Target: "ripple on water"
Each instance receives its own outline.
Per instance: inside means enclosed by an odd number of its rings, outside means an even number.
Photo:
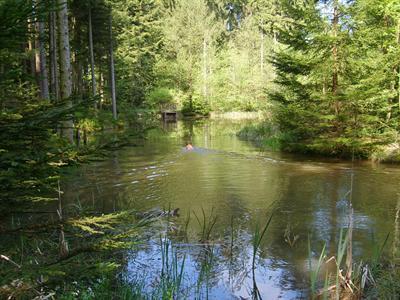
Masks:
[[[218,217],[213,230],[216,239],[223,239],[232,232],[230,225],[233,219],[237,255],[233,261],[234,269],[230,269],[226,249],[215,247],[215,259],[218,265],[210,282],[214,284],[210,291],[215,299],[227,299],[240,296],[248,298],[252,283],[248,276],[251,237],[256,223],[263,223],[273,207],[276,211],[260,251],[260,264],[257,268],[257,282],[266,299],[281,297],[287,299],[308,297],[304,291],[308,284],[303,282],[308,275],[302,267],[308,256],[307,236],[310,236],[312,251],[317,255],[325,242],[335,250],[339,229],[348,227],[348,190],[353,187],[352,194],[354,234],[354,257],[364,257],[377,241],[385,238],[387,232],[395,228],[395,211],[398,206],[398,183],[400,179],[400,167],[381,167],[360,163],[338,162],[316,161],[273,153],[262,153],[250,144],[239,140],[234,136],[225,136],[222,129],[231,127],[232,122],[221,126],[210,121],[193,125],[193,131],[179,123],[174,136],[146,141],[144,147],[127,148],[117,153],[108,161],[86,166],[66,180],[63,186],[65,202],[75,203],[78,197],[82,205],[90,205],[103,212],[129,208],[145,210],[155,207],[176,207],[181,209],[180,225],[190,212],[193,217],[189,224],[189,231],[199,234],[201,226],[193,216],[195,212],[202,223],[202,207],[209,220],[211,208]],[[160,269],[160,251],[157,241],[151,241],[149,247],[136,253],[131,252],[127,270],[130,275],[138,272],[138,265],[146,266],[150,282],[157,284],[154,277]],[[201,269],[206,246],[181,246],[180,255],[187,255],[186,276],[197,278],[196,271]],[[187,136],[192,133],[193,144],[199,146],[197,151],[182,153],[181,142],[176,136]],[[301,237],[292,249],[283,238],[288,227]],[[206,149],[205,145],[216,150]],[[192,239],[197,242],[198,236]]]

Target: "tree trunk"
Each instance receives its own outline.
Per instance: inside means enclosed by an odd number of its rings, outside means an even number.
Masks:
[[[88,27],[89,35],[89,43],[90,61],[91,73],[92,93],[93,97],[95,97],[97,93],[96,90],[97,89],[96,85],[95,68],[94,55],[93,42],[92,23],[92,22],[91,4],[89,0],[89,29]],[[97,108],[97,104],[95,100],[94,105],[95,109]]]
[[[109,29],[110,47],[109,51],[110,59],[110,83],[111,89],[112,107],[113,117],[116,121],[117,117],[117,105],[116,100],[115,79],[115,70],[114,66],[113,47],[113,43],[112,22],[112,12],[110,9],[109,24]]]
[[[48,100],[50,97],[49,92],[49,88],[47,68],[45,42],[44,44],[45,36],[45,29],[44,22],[37,17],[36,20],[36,41],[35,39],[36,47],[36,72],[39,84],[40,90],[40,98]],[[33,4],[39,4],[40,0],[39,2],[33,1]],[[35,11],[38,17],[39,13],[36,9]]]
[[[49,30],[50,36],[50,77],[51,79],[50,84],[52,96],[56,102],[60,100],[59,90],[58,71],[57,64],[57,29],[56,20],[57,20],[55,11],[51,11],[50,14],[50,26]]]
[[[398,78],[398,100],[399,110],[400,108],[400,67],[399,65],[397,74]],[[397,44],[400,45],[400,19],[398,19],[397,32]]]
[[[65,237],[63,224],[63,210],[61,193],[60,184],[58,181],[58,207],[57,212],[59,219],[60,223],[59,238],[59,256],[60,258],[64,258],[68,256],[69,252],[68,242],[67,241]]]
[[[33,28],[34,32],[32,33],[34,38],[33,44],[34,50],[33,48],[34,54],[34,61],[35,67],[34,71],[36,83],[39,88],[39,97],[41,100],[42,96],[42,88],[43,88],[41,80],[41,75],[40,64],[41,66],[40,57],[40,43],[39,30],[38,17],[37,5],[36,0],[32,0],[33,12],[34,16],[34,23]]]
[[[58,23],[59,45],[59,55],[60,75],[61,99],[66,101],[67,106],[72,107],[72,101],[70,98],[72,94],[72,87],[71,64],[71,60],[69,38],[68,13],[67,0],[56,0],[59,7],[58,14]],[[73,131],[73,123],[72,119],[63,122],[63,136],[67,138],[71,144],[74,140]]]
[[[337,98],[338,86],[339,85],[338,80],[338,47],[337,43],[338,29],[339,19],[338,4],[338,0],[335,0],[334,3],[333,20],[332,22],[333,26],[333,30],[334,42],[332,50],[333,60],[332,81],[332,92],[334,99],[334,104],[335,114],[338,115],[339,113],[340,108],[340,104]]]
[[[28,52],[30,71],[32,78],[35,78],[35,71],[36,67],[35,64],[35,60],[34,49],[33,38],[32,34],[34,31],[32,27],[32,20],[28,19],[28,34],[29,32],[28,39]]]
[[[104,89],[105,85],[104,80],[104,76],[102,68],[102,64],[100,62],[99,67],[99,89],[100,101],[98,106],[101,111],[104,100]]]
[[[81,34],[81,24],[78,19],[74,17],[71,20],[70,25],[73,31],[74,41],[75,46],[76,44],[76,50],[71,53],[72,63],[72,72],[73,92],[75,95],[79,95],[79,97],[83,98],[83,93],[84,89],[83,86],[83,74],[82,59],[82,55],[80,55],[79,49],[82,49],[84,47],[82,43]]]
[[[264,70],[264,33],[262,29],[261,30],[261,34],[260,51],[260,70],[261,78],[263,78]]]
[[[81,59],[76,53],[73,56],[73,74],[74,90],[74,94],[79,95],[79,97],[82,97],[84,92],[83,83],[83,71]]]
[[[205,100],[207,100],[208,96],[207,83],[207,44],[206,37],[204,37],[203,40],[203,82],[203,95]]]

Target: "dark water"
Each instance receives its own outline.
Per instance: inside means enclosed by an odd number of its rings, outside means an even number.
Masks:
[[[108,212],[134,208],[143,211],[156,207],[165,208],[180,208],[180,216],[157,224],[149,241],[138,250],[127,253],[125,271],[127,280],[142,284],[144,290],[153,289],[160,285],[159,280],[162,265],[161,244],[172,243],[169,249],[183,269],[182,295],[188,298],[215,299],[237,299],[250,297],[254,286],[253,276],[263,299],[291,299],[308,297],[309,283],[309,262],[308,239],[311,245],[313,260],[317,260],[324,243],[330,256],[336,253],[340,230],[349,228],[348,208],[350,200],[354,209],[353,255],[358,259],[368,258],[390,232],[390,241],[387,245],[385,255],[392,255],[395,245],[392,241],[398,239],[400,229],[396,215],[400,208],[400,197],[398,185],[400,178],[400,167],[385,165],[375,165],[367,162],[355,163],[340,161],[322,161],[261,151],[250,143],[239,140],[235,135],[243,124],[230,121],[202,121],[195,123],[170,124],[150,132],[143,146],[126,148],[114,153],[109,160],[85,166],[65,177],[63,184],[64,198],[67,203],[88,206],[97,211]],[[257,224],[264,225],[273,211],[273,218],[258,252],[255,274],[251,273],[252,251],[251,238]],[[216,216],[216,222],[211,232],[210,241],[198,242],[202,231],[202,210],[208,222]],[[185,239],[178,233],[190,212],[191,215]],[[193,151],[185,151],[184,146],[190,140],[195,147]]]

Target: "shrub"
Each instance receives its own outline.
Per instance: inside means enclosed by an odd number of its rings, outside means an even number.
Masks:
[[[190,99],[185,99],[182,106],[182,110],[181,111],[183,115],[188,116],[200,115],[205,116],[209,115],[211,108],[208,102],[206,101],[201,97],[197,95],[193,95],[192,100],[191,102]]]
[[[146,104],[148,104],[151,108],[155,108],[160,105],[163,104],[172,103],[174,98],[171,92],[168,88],[161,87],[157,87],[147,94],[146,99]]]

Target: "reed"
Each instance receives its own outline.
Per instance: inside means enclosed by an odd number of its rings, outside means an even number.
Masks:
[[[177,299],[180,292],[183,279],[186,256],[185,254],[181,261],[176,250],[175,251],[171,241],[165,237],[160,236],[160,245],[162,265],[161,270],[160,278],[159,295],[161,299]]]
[[[312,296],[313,300],[316,297],[317,293],[317,287],[319,275],[321,269],[324,263],[324,261],[326,254],[326,244],[324,244],[324,245],[321,252],[316,266],[312,266],[312,254],[310,236],[308,239],[308,247],[309,259],[308,257],[309,262],[310,278],[310,283]],[[326,277],[326,283],[328,279],[328,274]]]
[[[257,256],[260,248],[261,243],[271,222],[273,215],[272,213],[264,227],[260,228],[259,224],[257,223],[254,230],[252,240],[252,245],[253,249],[252,254],[252,263],[251,267],[253,282],[252,298],[256,300],[260,299],[261,300],[262,298],[258,288],[255,273]]]
[[[201,219],[194,211],[193,213],[197,221],[201,228],[201,233],[200,242],[206,242],[210,241],[211,233],[217,221],[217,217],[214,213],[214,208],[212,208],[210,215],[208,219],[203,208],[201,210],[202,214]]]
[[[263,228],[261,230],[259,225],[257,222],[255,229],[253,233],[252,242],[253,249],[252,256],[252,269],[255,269],[255,264],[257,255],[259,248],[264,236],[265,236],[267,230],[270,225],[273,215],[274,214],[271,214],[267,222]]]
[[[199,299],[205,298],[208,299],[209,291],[209,283],[211,275],[211,272],[216,263],[215,258],[214,245],[204,245],[204,247],[202,250],[202,258],[201,265],[197,280],[197,288],[196,293]],[[202,297],[201,292],[201,288],[205,283],[205,289],[206,293],[205,297]]]

